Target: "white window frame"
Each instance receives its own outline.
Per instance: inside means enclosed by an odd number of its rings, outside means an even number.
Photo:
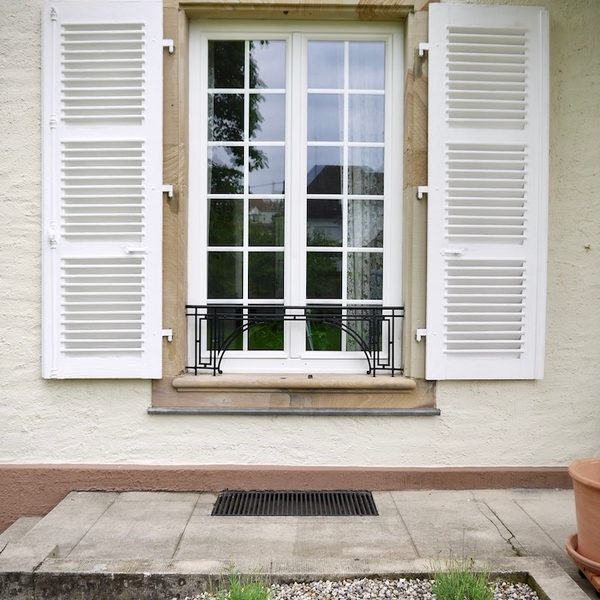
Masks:
[[[188,250],[188,304],[208,305],[204,267],[207,263],[206,185],[207,169],[207,95],[205,86],[208,65],[207,52],[207,39],[277,39],[286,41],[286,71],[285,218],[284,303],[288,305],[305,305],[306,215],[306,49],[308,40],[381,40],[386,42],[385,134],[384,175],[384,261],[383,301],[372,301],[376,305],[397,306],[402,304],[402,258],[403,72],[403,32],[401,23],[303,22],[292,23],[255,21],[191,21],[189,36],[189,165]],[[226,351],[222,366],[225,372],[247,373],[252,372],[337,372],[360,373],[365,371],[365,358],[362,352],[305,351],[304,322],[286,322],[284,329],[286,351]],[[398,367],[401,359],[401,328],[397,326],[396,353]],[[188,355],[193,356],[193,328],[188,333]],[[330,299],[319,304],[341,304]],[[293,283],[291,264],[299,265],[295,270]],[[292,113],[296,125],[292,129]]]

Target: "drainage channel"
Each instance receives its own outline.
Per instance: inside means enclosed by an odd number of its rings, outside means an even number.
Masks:
[[[328,491],[245,491],[225,490],[219,494],[212,510],[212,516],[379,516],[371,491],[348,491],[344,490]]]

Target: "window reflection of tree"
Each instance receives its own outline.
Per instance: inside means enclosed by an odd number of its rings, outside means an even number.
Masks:
[[[209,127],[213,133],[213,139],[228,141],[244,141],[243,102],[243,95],[226,93],[213,95],[214,106],[209,121]],[[214,73],[218,71],[219,88],[239,88],[244,80],[245,46],[244,42],[234,43],[214,43],[210,44],[209,62]],[[243,149],[239,147],[224,146],[223,150],[228,154],[228,165],[213,159],[208,160],[211,180],[216,182],[218,193],[239,193],[243,191],[241,168],[245,165]],[[249,107],[248,130],[248,138],[252,140],[256,132],[261,131],[264,118],[260,110],[260,104],[265,100],[264,95],[252,92],[248,97]],[[256,44],[267,46],[269,41],[249,41],[249,72],[250,80],[256,88],[264,87],[264,82],[260,79],[258,66],[252,52]],[[249,170],[253,171],[268,168],[268,156],[255,146],[249,146]],[[212,79],[217,80],[213,74]]]

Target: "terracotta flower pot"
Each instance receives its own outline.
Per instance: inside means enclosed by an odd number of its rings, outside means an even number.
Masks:
[[[569,473],[573,481],[576,507],[577,529],[577,552],[588,560],[600,565],[600,458],[578,460],[569,467]]]

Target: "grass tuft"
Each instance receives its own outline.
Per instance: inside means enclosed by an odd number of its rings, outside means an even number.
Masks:
[[[436,573],[432,588],[437,600],[493,600],[493,593],[489,579],[489,574],[485,572],[475,572],[473,561],[458,561],[454,560],[449,563],[444,570]]]
[[[217,600],[269,600],[270,596],[270,589],[261,581],[253,581],[243,582],[239,575],[234,575],[230,577],[228,590],[220,590],[217,594]]]

